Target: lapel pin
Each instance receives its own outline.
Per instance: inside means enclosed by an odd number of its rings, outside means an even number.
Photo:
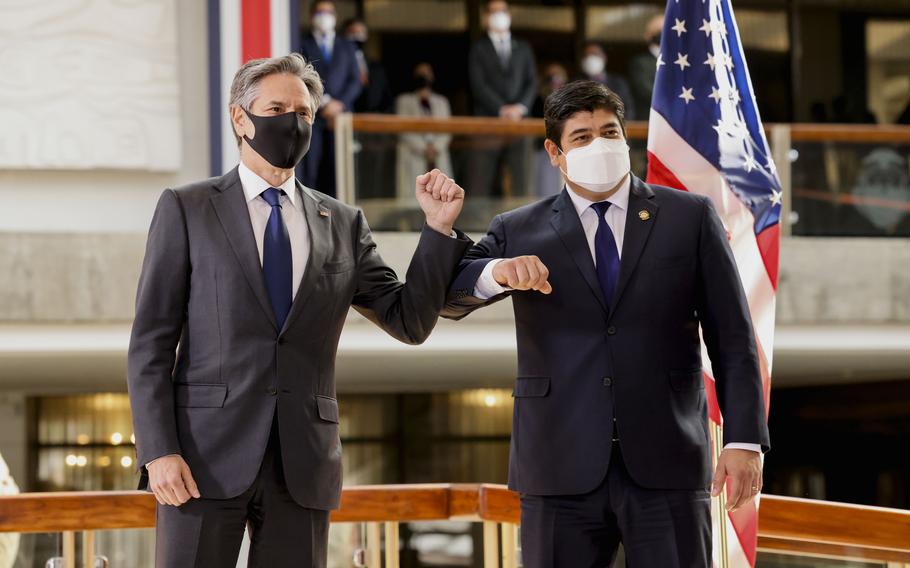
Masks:
[[[329,217],[329,212],[326,210],[320,209],[319,211],[319,215],[322,217]]]
[[[651,215],[649,211],[645,210],[642,210],[638,212],[638,214],[639,218],[643,221],[648,221],[651,217]]]

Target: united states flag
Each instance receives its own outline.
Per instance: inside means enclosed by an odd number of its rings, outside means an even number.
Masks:
[[[759,351],[766,407],[769,399],[780,233],[781,187],[763,129],[730,0],[668,0],[650,114],[648,146],[648,182],[706,195],[712,199],[728,232],[750,308]],[[758,507],[758,501],[728,515],[715,506],[715,564],[723,566],[755,566]],[[722,422],[709,361],[703,346],[710,421],[719,426]]]

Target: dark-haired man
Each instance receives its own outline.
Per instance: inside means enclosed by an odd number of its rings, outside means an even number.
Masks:
[[[516,382],[509,483],[521,496],[522,551],[526,568],[562,566],[602,568],[611,564],[621,540],[631,566],[711,566],[710,486],[712,482],[699,330],[700,324],[711,360],[724,422],[725,445],[712,480],[715,494],[728,484],[729,506],[736,509],[761,490],[761,453],[769,448],[757,355],[748,309],[726,233],[710,201],[701,196],[646,184],[631,174],[621,98],[594,81],[577,81],[553,92],[545,101],[546,147],[551,163],[566,176],[566,188],[558,195],[495,217],[487,235],[469,251],[452,286],[443,316],[455,319],[511,295],[517,327],[519,375]]]

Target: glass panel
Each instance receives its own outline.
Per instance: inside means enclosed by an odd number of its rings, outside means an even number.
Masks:
[[[910,145],[909,141],[902,144],[886,144],[795,142],[791,153],[792,167],[792,231],[795,236],[910,236],[910,170],[908,164]]]
[[[107,559],[111,568],[128,566],[138,568],[150,568],[154,567],[155,545],[155,529],[131,529],[104,531],[95,531],[95,557],[102,556]]]
[[[362,207],[372,229],[378,231],[417,231],[423,226],[424,217],[414,197],[414,178],[436,166],[452,177],[465,189],[467,196],[464,209],[458,221],[458,227],[464,231],[484,232],[496,214],[524,205],[559,192],[563,186],[560,172],[550,164],[542,138],[534,136],[489,136],[406,133],[401,135],[355,132],[355,193],[357,205]],[[646,173],[646,144],[643,140],[631,140],[633,171],[642,178]]]
[[[45,568],[46,562],[52,558],[62,556],[62,533],[0,533],[0,565],[6,566],[10,557],[15,558],[11,568]]]

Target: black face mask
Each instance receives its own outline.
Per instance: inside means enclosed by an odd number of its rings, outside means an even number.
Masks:
[[[418,90],[426,88],[431,88],[433,85],[433,81],[425,76],[422,75],[414,77],[413,83],[414,81],[414,89]]]
[[[657,33],[657,34],[652,35],[650,39],[649,38],[649,43],[658,47],[660,46],[661,38],[661,33]]]
[[[244,140],[269,163],[277,168],[284,169],[292,169],[299,163],[309,148],[312,131],[310,124],[295,112],[291,112],[273,116],[261,116],[255,115],[244,109],[255,128],[255,135],[252,139],[244,135]]]

